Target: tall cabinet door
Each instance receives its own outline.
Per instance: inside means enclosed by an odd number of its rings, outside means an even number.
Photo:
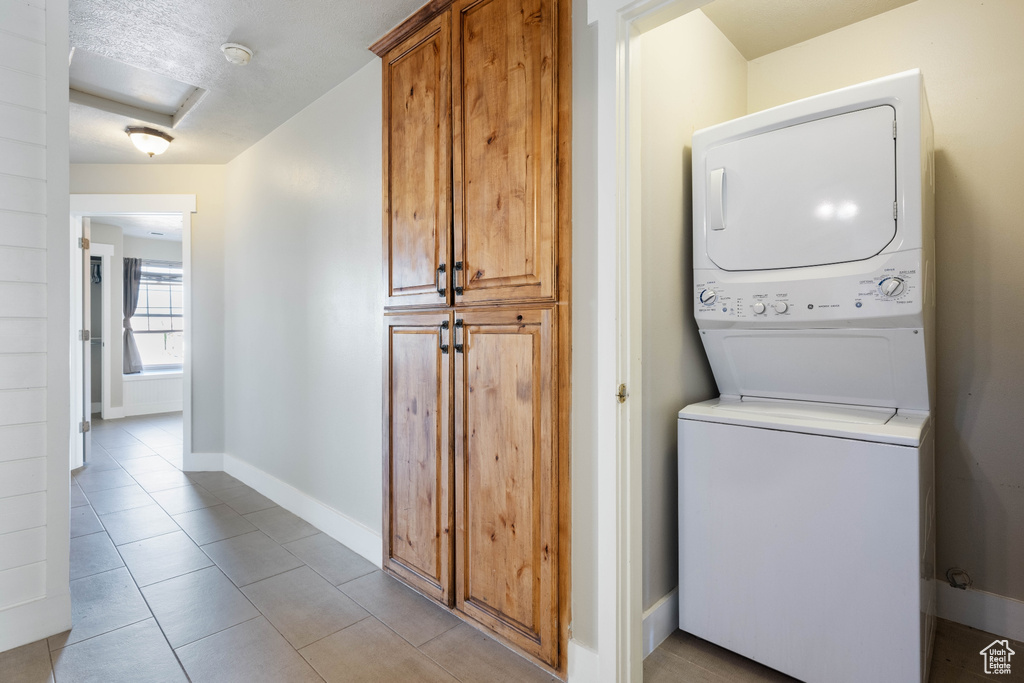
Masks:
[[[386,317],[384,460],[384,510],[385,568],[427,595],[451,606],[451,575],[453,519],[452,477],[450,439],[451,400],[450,387],[450,359],[451,319],[448,312]]]
[[[453,341],[455,369],[456,605],[462,612],[543,661],[556,666],[558,655],[558,570],[557,515],[558,477],[554,409],[557,404],[553,374],[553,309],[514,309],[457,312]]]
[[[450,275],[449,257],[451,184],[450,15],[445,12],[390,51],[385,60],[383,107],[386,139],[384,145],[384,275],[387,306],[444,306],[452,301],[446,282]]]
[[[457,0],[453,5],[453,203],[456,303],[506,302],[555,299],[557,123],[557,25],[554,0]]]

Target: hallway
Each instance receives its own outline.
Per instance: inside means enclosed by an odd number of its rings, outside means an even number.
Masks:
[[[377,570],[374,565],[224,472],[181,473],[181,413],[94,422],[94,452],[86,466],[74,472],[71,487],[71,585],[74,627],[68,632],[0,654],[4,681],[192,682],[373,681],[554,681],[552,677]]]

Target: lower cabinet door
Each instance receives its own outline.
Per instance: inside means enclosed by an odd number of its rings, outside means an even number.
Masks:
[[[553,308],[455,312],[452,358],[455,364],[455,462],[456,538],[455,608],[538,659],[557,667],[558,653],[558,479],[555,430],[556,388],[553,370],[554,337]]]
[[[447,605],[452,605],[453,499],[450,436],[451,402],[450,385],[452,320],[448,311],[386,317],[384,443],[384,512],[385,568],[423,593]]]

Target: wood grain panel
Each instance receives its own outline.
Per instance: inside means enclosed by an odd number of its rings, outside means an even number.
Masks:
[[[385,567],[426,594],[447,604],[451,593],[452,523],[450,425],[450,354],[442,352],[441,343],[450,343],[450,314],[431,313],[422,315],[390,317],[386,320],[387,357],[385,371],[385,480],[386,484],[384,524],[385,540]]]
[[[454,244],[455,260],[463,262],[462,293],[456,301],[465,304],[498,301],[550,300],[555,297],[556,171],[557,105],[555,67],[556,29],[553,0],[463,0],[453,4],[453,140]]]
[[[456,523],[457,527],[456,605],[464,613],[550,665],[558,662],[558,549],[557,545],[558,495],[554,415],[556,391],[553,382],[553,309],[465,312],[463,332],[464,353],[456,357],[455,408]]]
[[[391,52],[385,64],[384,87],[385,286],[387,306],[443,305],[449,301],[448,295],[441,297],[437,290],[437,269],[444,264],[447,277],[450,230],[450,165],[451,145],[450,116],[450,18],[445,13]]]

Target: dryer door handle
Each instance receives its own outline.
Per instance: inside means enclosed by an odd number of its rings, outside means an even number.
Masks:
[[[711,171],[709,177],[707,203],[707,226],[712,230],[722,230],[725,228],[724,211],[724,186],[725,168],[719,168]]]

